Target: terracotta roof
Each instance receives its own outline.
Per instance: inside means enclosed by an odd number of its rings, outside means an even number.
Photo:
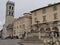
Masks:
[[[40,10],[46,8],[56,5],[60,4],[60,2],[58,3],[53,4],[40,8],[36,9],[30,12],[32,13],[32,12]]]

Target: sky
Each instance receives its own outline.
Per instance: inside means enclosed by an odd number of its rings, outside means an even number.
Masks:
[[[17,18],[23,16],[23,13],[28,13],[33,10],[46,6],[49,4],[52,4],[60,2],[60,0],[9,0],[14,2],[15,2],[15,10],[14,17]],[[6,12],[6,3],[8,0],[0,0],[0,31],[2,29],[5,22]]]

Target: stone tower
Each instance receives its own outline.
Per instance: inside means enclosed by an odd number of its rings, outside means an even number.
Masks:
[[[14,19],[14,5],[15,7],[14,2],[10,1],[9,0],[6,4],[6,19],[5,24],[8,25],[13,23]]]
[[[6,12],[5,23],[3,27],[3,37],[5,38],[9,36],[12,36],[13,34],[13,28],[14,16],[14,6],[15,6],[14,2],[10,1],[9,0],[6,4]]]

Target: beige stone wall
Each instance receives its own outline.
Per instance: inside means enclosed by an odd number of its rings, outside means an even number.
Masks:
[[[6,18],[6,22],[5,23],[7,27],[8,25],[13,23],[14,19],[14,17],[12,16],[7,16]]]
[[[13,30],[13,35],[15,36],[19,36],[19,32],[20,28],[19,30],[19,24],[20,24],[18,20],[16,20],[14,21]]]
[[[28,32],[30,31],[31,21],[30,16],[32,15],[28,14],[24,14],[24,16],[20,17],[14,21],[14,26],[13,30],[14,30],[16,34],[12,34],[16,36],[16,35],[19,36],[20,36],[25,32],[23,31]],[[17,27],[18,27],[18,28],[17,29]]]
[[[43,16],[47,15],[46,16],[46,22],[51,22],[55,21],[54,17],[54,13],[57,13],[57,18],[59,18],[55,20],[60,21],[60,3],[59,5],[55,5],[57,6],[57,10],[55,11],[53,11],[53,6],[47,7],[46,9],[46,13],[44,15],[42,12],[43,9],[42,9],[32,12],[32,24],[35,24],[35,22],[34,18],[38,18],[37,19],[40,23],[44,23],[43,20]],[[36,16],[35,14],[36,11]]]

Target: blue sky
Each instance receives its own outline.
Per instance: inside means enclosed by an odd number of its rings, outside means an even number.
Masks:
[[[49,4],[53,4],[59,2],[60,2],[60,0],[10,0],[14,2],[15,2],[15,18],[17,18],[23,15],[23,13],[26,13],[38,8],[43,7]],[[6,13],[5,10],[6,12],[6,2],[9,0],[0,0],[0,28],[1,30],[5,21],[5,17]]]

